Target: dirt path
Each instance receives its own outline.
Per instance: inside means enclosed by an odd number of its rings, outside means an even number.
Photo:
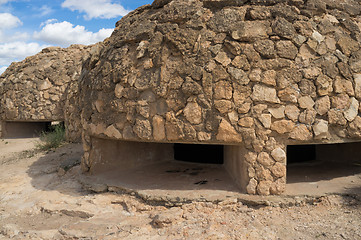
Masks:
[[[83,179],[79,164],[81,153],[81,146],[72,144],[64,146],[55,152],[43,153],[34,153],[33,150],[36,139],[19,139],[15,140],[0,140],[0,239],[162,239],[349,239],[361,239],[361,201],[354,197],[333,195],[305,201],[301,198],[297,201],[276,207],[268,206],[246,206],[234,197],[219,203],[195,202],[173,207],[147,203],[131,195],[108,192],[97,194],[84,190],[82,185]]]

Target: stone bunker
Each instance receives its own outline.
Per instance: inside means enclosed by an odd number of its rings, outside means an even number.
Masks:
[[[146,166],[151,171],[169,164],[163,171],[169,171],[180,154],[188,154],[208,158],[208,151],[203,148],[177,148],[182,144],[201,144],[221,146],[223,153],[214,153],[223,156],[215,170],[229,176],[242,192],[261,195],[280,194],[285,191],[286,179],[287,146],[300,145],[357,142],[361,140],[361,117],[359,112],[361,96],[361,54],[360,45],[361,7],[359,3],[351,0],[335,1],[292,0],[288,1],[165,0],[156,1],[152,4],[141,7],[119,20],[111,37],[104,41],[101,50],[91,56],[84,65],[80,80],[84,154],[81,164],[84,170],[94,174],[120,169],[127,170]]]
[[[115,185],[119,184],[129,189],[163,189],[167,193],[173,189],[193,191],[205,186],[211,196],[215,190],[240,191],[244,193],[264,195],[285,193],[286,183],[292,184],[292,191],[302,191],[305,187],[304,182],[312,181],[307,173],[311,169],[317,169],[316,177],[323,176],[329,166],[335,166],[332,177],[355,172],[353,162],[359,163],[361,132],[360,102],[361,98],[361,4],[352,0],[247,0],[157,0],[153,3],[139,8],[119,20],[111,37],[98,44],[89,47],[77,45],[64,49],[52,47],[9,67],[0,77],[0,136],[7,137],[31,136],[43,130],[53,121],[64,121],[68,140],[77,141],[82,138],[84,153],[81,164],[83,171],[95,176],[106,176]]]
[[[68,48],[64,49],[57,47],[46,48],[36,55],[27,58],[21,62],[13,63],[0,77],[0,95],[2,96],[0,100],[0,136],[9,138],[16,137],[30,137],[37,136],[49,126],[51,122],[58,121],[65,122],[67,139],[71,141],[79,141],[81,137],[80,126],[79,112],[77,101],[78,81],[83,59],[87,57],[90,47],[78,45],[73,45]]]

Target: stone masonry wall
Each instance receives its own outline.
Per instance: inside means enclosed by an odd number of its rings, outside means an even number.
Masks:
[[[284,191],[286,179],[286,144],[293,144],[361,141],[361,120],[360,111],[361,89],[361,52],[360,48],[361,6],[356,0],[312,0],[268,1],[176,0],[171,1],[157,1],[134,11],[119,21],[111,37],[103,43],[104,47],[92,55],[85,65],[81,79],[82,124],[84,129],[83,142],[85,152],[82,163],[85,171],[92,167],[90,136],[119,140],[150,142],[183,142],[233,144],[243,149],[240,161],[246,161],[246,191],[251,194],[279,194]]]
[[[73,45],[68,48],[52,47],[43,49],[41,52],[20,62],[12,63],[10,67],[0,76],[0,95],[2,96],[0,100],[0,121],[66,121],[68,139],[72,141],[80,140],[81,133],[74,130],[80,131],[80,118],[79,110],[76,117],[72,117],[72,111],[66,111],[67,109],[72,108],[71,103],[74,93],[78,91],[77,83],[81,70],[83,59],[87,57],[90,47],[79,45]]]

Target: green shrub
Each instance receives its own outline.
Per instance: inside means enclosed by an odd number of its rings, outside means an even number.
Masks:
[[[54,149],[60,146],[65,140],[65,129],[63,124],[56,124],[58,125],[51,126],[50,131],[41,133],[40,138],[41,142],[38,144],[38,148],[45,151],[47,150]]]

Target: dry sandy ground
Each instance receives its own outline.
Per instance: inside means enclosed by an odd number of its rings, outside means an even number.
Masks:
[[[81,183],[83,178],[79,165],[82,148],[78,145],[66,145],[55,151],[46,153],[33,151],[36,139],[17,139],[15,140],[0,140],[0,239],[164,239],[328,239],[361,239],[361,205],[360,198],[356,196],[331,195],[319,198],[309,198],[278,206],[268,206],[262,205],[254,206],[242,204],[240,199],[231,198],[221,202],[192,202],[173,207],[160,205],[155,202],[146,202],[130,194],[110,193],[93,193],[83,188]]]

